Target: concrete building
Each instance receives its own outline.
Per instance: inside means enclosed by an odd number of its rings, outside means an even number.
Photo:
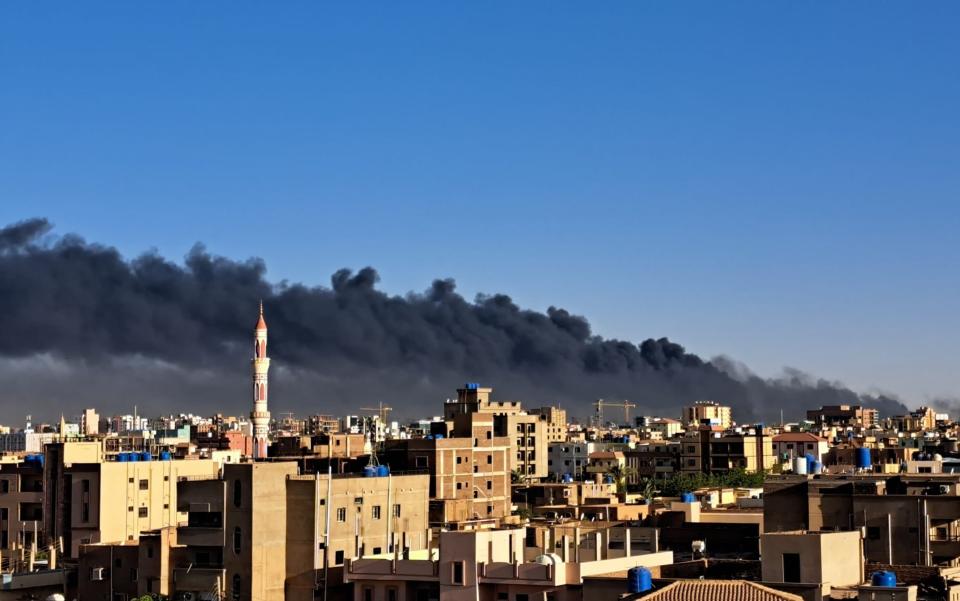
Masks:
[[[825,428],[836,427],[840,428],[853,427],[867,429],[876,427],[879,420],[878,410],[857,405],[831,405],[807,411],[807,419],[814,422],[818,428]]]
[[[833,588],[858,587],[864,581],[864,562],[861,533],[857,531],[837,532],[814,532],[796,531],[788,532],[768,533],[761,535],[761,579],[763,584],[808,598],[828,599]]]
[[[504,517],[510,515],[510,482],[509,459],[512,451],[509,437],[493,435],[494,428],[493,415],[469,417],[475,436],[387,441],[384,453],[385,462],[394,470],[407,471],[420,470],[430,475],[430,521],[437,524]]]
[[[960,474],[845,474],[815,477],[795,475],[769,476],[764,486],[764,523],[766,532],[805,530],[810,531],[838,530],[846,531],[863,529],[865,534],[863,544],[865,558],[869,562],[928,566],[935,565],[960,566]]]
[[[217,476],[221,465],[214,460],[128,461],[106,460],[101,442],[70,442],[47,444],[43,480],[43,500],[44,532],[47,540],[63,540],[64,556],[76,559],[81,545],[101,542],[109,543],[139,540],[140,533],[178,525],[179,518],[177,510],[177,482],[185,478]]]
[[[808,453],[813,455],[821,463],[829,450],[829,444],[826,439],[808,432],[787,432],[773,436],[773,447],[775,455],[780,462],[791,462],[794,458],[803,457]]]
[[[99,434],[100,417],[96,410],[92,408],[84,409],[84,411],[81,417],[80,429],[84,436],[89,437],[93,437]]]
[[[45,445],[58,440],[58,434],[51,432],[37,432],[24,430],[22,431],[0,434],[0,452],[7,453],[42,453]]]
[[[530,413],[539,416],[542,422],[545,422],[546,439],[548,444],[566,441],[568,424],[566,410],[559,407],[548,406],[532,409]]]
[[[83,545],[79,557],[77,573],[77,598],[86,601],[113,601],[120,597],[124,599],[137,599],[143,596],[169,597],[172,593],[172,558],[176,552],[176,528],[166,528],[161,530],[141,534],[140,540],[110,544],[102,543]]]
[[[694,405],[683,408],[681,421],[685,427],[697,427],[702,425],[711,426],[718,426],[723,429],[729,429],[732,425],[732,414],[730,406],[725,406],[713,401],[696,401]]]
[[[265,601],[291,599],[312,599],[331,570],[356,557],[402,555],[427,547],[430,539],[427,519],[429,478],[426,474],[383,477],[299,475],[296,462],[258,462],[224,466],[223,477],[179,482],[179,507],[188,517],[178,530],[178,541],[184,548],[174,568],[174,586],[177,592],[199,595],[216,590],[232,599]]]
[[[681,440],[681,471],[691,473],[721,473],[739,469],[752,473],[772,468],[776,461],[773,449],[772,437],[759,428],[750,429],[742,433],[720,431],[703,426],[696,430],[688,432]]]
[[[530,535],[530,529],[511,528],[440,532],[436,547],[402,562],[385,559],[365,559],[348,562],[344,579],[353,584],[353,601],[414,601],[427,599],[441,601],[470,601],[481,600],[521,601],[533,599],[579,600],[583,579],[594,575],[622,572],[636,566],[658,567],[673,562],[672,552],[634,553],[629,539],[616,550],[611,546],[609,530],[599,530],[545,538]],[[544,540],[541,546],[526,546],[527,539]]]
[[[511,438],[514,449],[509,458],[508,471],[517,471],[528,478],[545,478],[548,473],[547,457],[549,437],[548,432],[559,427],[549,420],[560,419],[560,413],[535,414],[524,411],[519,401],[495,401],[489,400],[493,389],[481,387],[475,383],[468,383],[462,388],[457,390],[458,396],[457,400],[448,400],[444,405],[444,417],[447,422],[453,424],[452,430],[454,436],[468,436],[471,428],[468,421],[464,421],[464,415],[493,416],[494,436]]]
[[[15,547],[24,548],[32,543],[36,531],[38,542],[42,544],[43,514],[43,463],[32,457],[30,461],[0,462],[0,551],[9,552]]]
[[[615,450],[624,450],[626,445],[619,443],[589,442],[565,442],[551,442],[548,447],[547,460],[548,473],[558,479],[568,474],[579,480],[584,476],[590,454],[598,451]]]
[[[677,441],[653,441],[637,444],[634,448],[624,451],[628,472],[628,482],[635,485],[643,478],[667,478],[680,471],[681,461],[681,443]]]

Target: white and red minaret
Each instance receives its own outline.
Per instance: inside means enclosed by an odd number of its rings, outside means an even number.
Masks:
[[[267,457],[267,451],[270,415],[268,408],[268,373],[270,361],[267,355],[267,327],[263,314],[263,306],[261,301],[259,318],[255,330],[255,352],[252,362],[253,384],[253,409],[250,416],[253,427],[253,458],[258,459]]]

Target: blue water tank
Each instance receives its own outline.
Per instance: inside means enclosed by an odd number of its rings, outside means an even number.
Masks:
[[[469,390],[477,390],[480,386],[480,384],[476,382],[468,382],[465,384],[465,388]]]
[[[869,469],[871,468],[871,458],[870,449],[862,447],[856,449],[855,464],[856,468]]]
[[[565,483],[572,483],[573,481],[573,477],[571,474],[567,473],[563,475],[562,481]]]
[[[816,457],[810,453],[806,453],[805,457],[807,465],[807,473],[813,473],[813,466],[816,461]]]
[[[622,438],[622,442],[625,444],[629,444],[630,440],[630,437],[628,436],[623,436]]]
[[[894,572],[886,570],[881,570],[873,573],[871,577],[871,585],[879,587],[896,587],[897,582],[896,575]]]
[[[695,495],[691,492],[683,492],[680,496],[680,502],[685,503],[692,503],[696,502]]]
[[[427,435],[426,434],[425,439],[429,440],[433,440],[434,438],[434,436],[432,435]]]
[[[144,452],[140,453],[140,460],[143,461],[152,461],[153,459],[152,454],[149,452]]]
[[[632,594],[640,593],[648,591],[652,589],[652,573],[646,568],[641,566],[629,569],[627,574],[628,582],[628,592]]]
[[[135,452],[130,452],[128,453],[127,454],[127,460],[130,462],[135,462],[139,461],[140,458],[139,453]]]
[[[817,474],[821,474],[823,470],[821,461],[814,460],[810,470],[808,470],[808,473]]]
[[[373,466],[367,466],[363,468],[363,473],[365,477],[377,477],[377,467]]]
[[[172,457],[171,453],[168,451],[161,451],[160,456],[160,460],[163,461],[169,461],[173,458]]]
[[[433,437],[438,440],[445,438],[444,437],[444,435],[442,434],[437,434]]]
[[[389,475],[390,471],[388,466],[384,465],[379,465],[377,468],[377,476],[380,477],[385,477]]]
[[[128,458],[127,453],[123,452],[116,454],[116,461],[121,462],[127,462]]]

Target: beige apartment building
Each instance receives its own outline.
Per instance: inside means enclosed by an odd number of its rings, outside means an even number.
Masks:
[[[567,439],[567,433],[568,423],[566,410],[559,407],[551,406],[532,409],[530,413],[540,416],[541,421],[545,423],[546,435],[548,444],[556,442],[565,442]]]
[[[759,428],[748,430],[743,433],[725,432],[704,426],[697,430],[689,432],[681,439],[680,457],[681,471],[689,473],[720,473],[741,469],[751,473],[771,469],[776,462],[773,446],[773,437]]]
[[[711,426],[718,426],[723,429],[729,429],[732,425],[732,414],[730,406],[725,406],[713,401],[696,401],[693,406],[683,407],[682,417],[681,421],[685,427],[706,425]]]
[[[43,493],[44,532],[49,541],[62,540],[65,557],[77,558],[81,544],[139,541],[140,533],[178,525],[179,518],[177,510],[177,481],[197,477],[216,477],[221,465],[213,460],[186,459],[180,460],[119,461],[104,456],[102,442],[57,443],[46,445]]]
[[[385,461],[393,470],[420,471],[429,475],[430,521],[439,524],[473,520],[501,518],[511,514],[511,492],[509,464],[512,451],[510,438],[494,435],[494,416],[487,414],[466,414],[456,417],[457,422],[468,424],[459,426],[461,432],[470,432],[473,436],[429,438],[387,441],[384,455]]]
[[[29,461],[5,461],[0,464],[0,551],[5,553],[16,547],[23,548],[30,545],[37,531],[39,542],[43,542],[43,463],[34,457]]]
[[[516,471],[527,478],[538,479],[548,477],[548,448],[551,437],[559,437],[559,420],[563,420],[565,430],[565,411],[558,409],[554,412],[546,411],[542,408],[530,413],[523,410],[521,403],[517,401],[490,401],[493,389],[481,387],[475,384],[469,384],[457,390],[458,398],[444,403],[444,416],[454,436],[469,436],[469,422],[461,421],[464,415],[492,416],[494,425],[493,437],[510,437],[514,448],[508,463],[508,472]]]
[[[429,477],[425,474],[405,474],[376,477],[357,475],[298,475],[297,462],[259,462],[225,466],[222,478],[181,481],[179,505],[188,517],[178,531],[178,541],[184,548],[174,569],[174,586],[177,592],[197,595],[216,590],[228,598],[254,601],[312,599],[325,582],[335,587],[339,582],[343,562],[356,557],[402,557],[429,545],[428,509]]]

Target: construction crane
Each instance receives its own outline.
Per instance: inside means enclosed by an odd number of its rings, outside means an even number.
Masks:
[[[596,409],[596,418],[599,426],[602,426],[604,422],[603,417],[603,407],[620,407],[624,409],[625,424],[629,426],[629,413],[631,408],[636,408],[637,405],[628,401],[618,402],[607,402],[602,399],[598,399],[593,405]]]
[[[359,409],[362,411],[373,413],[378,416],[382,424],[386,425],[388,419],[389,413],[394,409],[391,407],[386,405],[382,402],[379,402],[376,408],[367,407]]]

